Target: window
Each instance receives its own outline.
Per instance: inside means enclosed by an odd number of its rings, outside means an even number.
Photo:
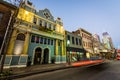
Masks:
[[[39,36],[37,36],[36,39],[36,43],[39,43]]]
[[[4,14],[0,12],[0,22],[1,22],[3,15]]]
[[[53,45],[53,40],[51,40],[51,45]]]
[[[70,42],[70,35],[67,35],[67,38]]]
[[[39,23],[40,26],[42,26],[42,20],[40,20]]]
[[[50,45],[50,39],[48,39],[48,45]]]
[[[76,38],[76,45],[78,45],[78,38]]]
[[[79,41],[79,45],[82,45],[81,40],[80,38]]]
[[[44,38],[44,44],[47,44],[47,38]]]
[[[40,38],[40,43],[43,44],[43,37]]]
[[[32,35],[31,42],[35,42],[35,37],[36,36]]]
[[[37,18],[35,16],[33,22],[35,24],[37,24]]]
[[[61,46],[61,41],[59,39],[58,44],[58,46]]]
[[[76,43],[74,41],[74,37],[72,37],[72,44]]]
[[[45,22],[45,28],[47,28],[47,22]]]
[[[53,30],[56,30],[55,26],[53,26]]]
[[[51,24],[49,24],[49,29],[51,29]]]

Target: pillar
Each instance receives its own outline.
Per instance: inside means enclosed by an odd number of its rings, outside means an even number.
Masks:
[[[17,29],[14,29],[13,34],[12,32],[12,36],[9,43],[7,51],[7,55],[12,55],[13,54],[13,50],[16,39],[17,33]]]
[[[56,51],[56,56],[58,56],[58,39],[56,39],[56,44],[55,51],[56,49],[55,53]]]
[[[25,38],[25,40],[23,48],[23,55],[27,55],[29,43],[29,37],[30,35],[27,31]]]
[[[64,41],[61,42],[62,46],[61,45],[62,49],[61,47],[62,51],[61,49],[62,52],[62,56],[65,56],[64,45]]]

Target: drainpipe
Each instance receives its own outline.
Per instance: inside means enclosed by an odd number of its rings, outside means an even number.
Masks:
[[[5,44],[5,43],[9,29],[11,21],[12,21],[12,17],[14,13],[14,11],[11,11],[10,19],[9,20],[5,34],[1,47],[0,51],[1,59],[0,72],[1,74],[3,72],[3,68],[5,59],[6,53],[4,51],[3,56],[2,58],[2,51]],[[5,45],[5,47],[6,47],[6,46]]]

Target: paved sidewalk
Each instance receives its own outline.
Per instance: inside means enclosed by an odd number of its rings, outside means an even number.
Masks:
[[[70,68],[84,66],[88,65],[92,65],[104,62],[104,60],[93,60],[95,61],[91,60],[92,61],[89,60],[87,61],[82,61],[71,63],[71,65],[65,64],[67,63],[55,64],[51,64],[37,65],[33,65],[28,67],[18,68],[12,68],[7,70],[12,70],[13,75],[7,77],[7,79],[7,80],[9,79],[13,79],[22,77],[29,76],[35,74],[47,72],[53,71],[57,70]],[[6,80],[6,79],[2,79],[2,80]]]

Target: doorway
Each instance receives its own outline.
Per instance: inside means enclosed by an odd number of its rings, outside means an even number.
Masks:
[[[43,62],[43,64],[48,64],[49,62],[49,49],[47,48],[45,49],[44,49]]]
[[[40,48],[36,48],[35,50],[34,61],[34,65],[42,63],[41,62],[42,49]]]

